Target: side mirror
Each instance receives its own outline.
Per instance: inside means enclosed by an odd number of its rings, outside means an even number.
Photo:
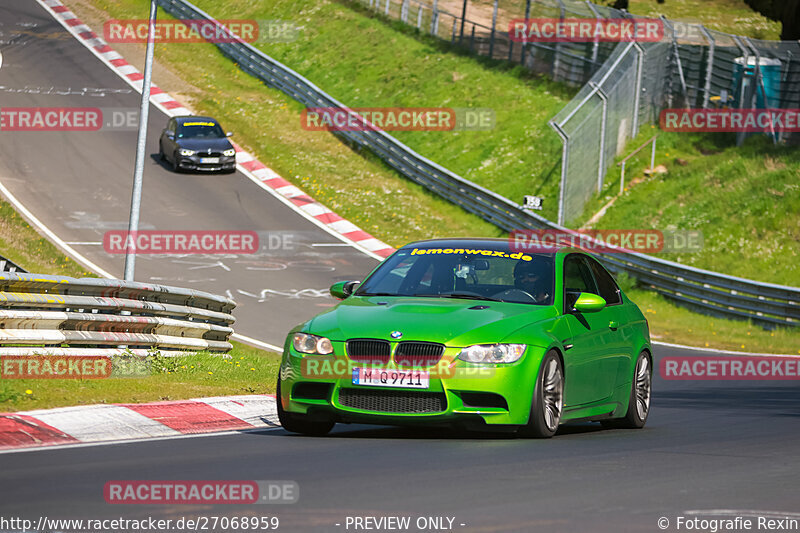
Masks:
[[[361,282],[359,281],[342,281],[333,284],[330,288],[329,291],[332,296],[337,299],[342,300],[350,296],[354,291],[355,286]]]
[[[573,310],[581,313],[592,312],[596,312],[602,310],[606,305],[606,301],[598,295],[582,292],[578,297],[573,307]]]
[[[166,130],[165,131],[166,136],[170,139],[174,139],[175,135],[174,131]]]
[[[226,137],[232,137],[233,133],[234,132],[227,132],[226,135]]]

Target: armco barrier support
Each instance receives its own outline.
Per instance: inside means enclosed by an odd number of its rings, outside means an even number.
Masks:
[[[162,352],[193,351],[228,352],[232,347],[228,340],[233,331],[234,317],[230,314],[236,304],[228,298],[190,289],[110,279],[76,278],[35,274],[0,272],[0,355],[113,355],[127,353],[142,355],[155,348]]]

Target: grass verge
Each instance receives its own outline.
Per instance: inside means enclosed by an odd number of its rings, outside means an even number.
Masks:
[[[205,353],[176,357],[150,357],[148,363],[149,371],[144,376],[114,377],[103,379],[70,380],[54,379],[0,379],[0,412],[22,411],[35,409],[88,404],[136,403],[169,400],[175,400],[222,395],[265,394],[275,393],[275,383],[280,360],[280,354],[264,351],[235,342],[229,358]]]

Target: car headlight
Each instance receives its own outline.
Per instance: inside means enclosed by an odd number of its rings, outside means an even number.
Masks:
[[[223,155],[226,156],[231,157],[229,156],[234,156],[236,152],[235,153],[235,149],[232,148],[224,151],[223,150]]]
[[[186,149],[180,149],[180,155],[185,156],[191,156],[195,154],[195,152],[194,150]]]
[[[292,341],[292,344],[295,350],[302,353],[312,354],[327,355],[333,353],[331,341],[327,338],[299,332],[294,334]]]
[[[512,363],[518,361],[522,356],[526,348],[526,344],[483,344],[481,345],[473,345],[462,349],[458,356],[458,359],[472,363]]]

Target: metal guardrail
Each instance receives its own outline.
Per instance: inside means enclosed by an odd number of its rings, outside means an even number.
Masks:
[[[800,288],[759,282],[699,269],[641,254],[602,255],[603,262],[614,272],[626,272],[640,280],[644,284],[667,297],[696,309],[729,317],[746,318],[762,325],[800,325]],[[461,177],[422,156],[383,131],[337,131],[338,135],[350,143],[370,149],[401,174],[451,202],[507,231],[518,229],[567,229],[523,208],[512,201]],[[349,109],[301,75],[247,43],[240,41],[215,45],[241,68],[308,107],[326,107]],[[183,19],[216,19],[184,0],[159,0],[159,4],[173,16]]]
[[[228,340],[233,331],[231,326],[236,319],[230,314],[236,303],[228,298],[194,290],[111,279],[77,278],[24,273],[0,273],[0,355],[114,355],[126,353],[145,355],[154,347],[164,355],[182,351],[228,352],[232,347]]]
[[[4,257],[0,256],[0,272],[10,272],[25,273],[26,271],[16,264],[10,260]]]

